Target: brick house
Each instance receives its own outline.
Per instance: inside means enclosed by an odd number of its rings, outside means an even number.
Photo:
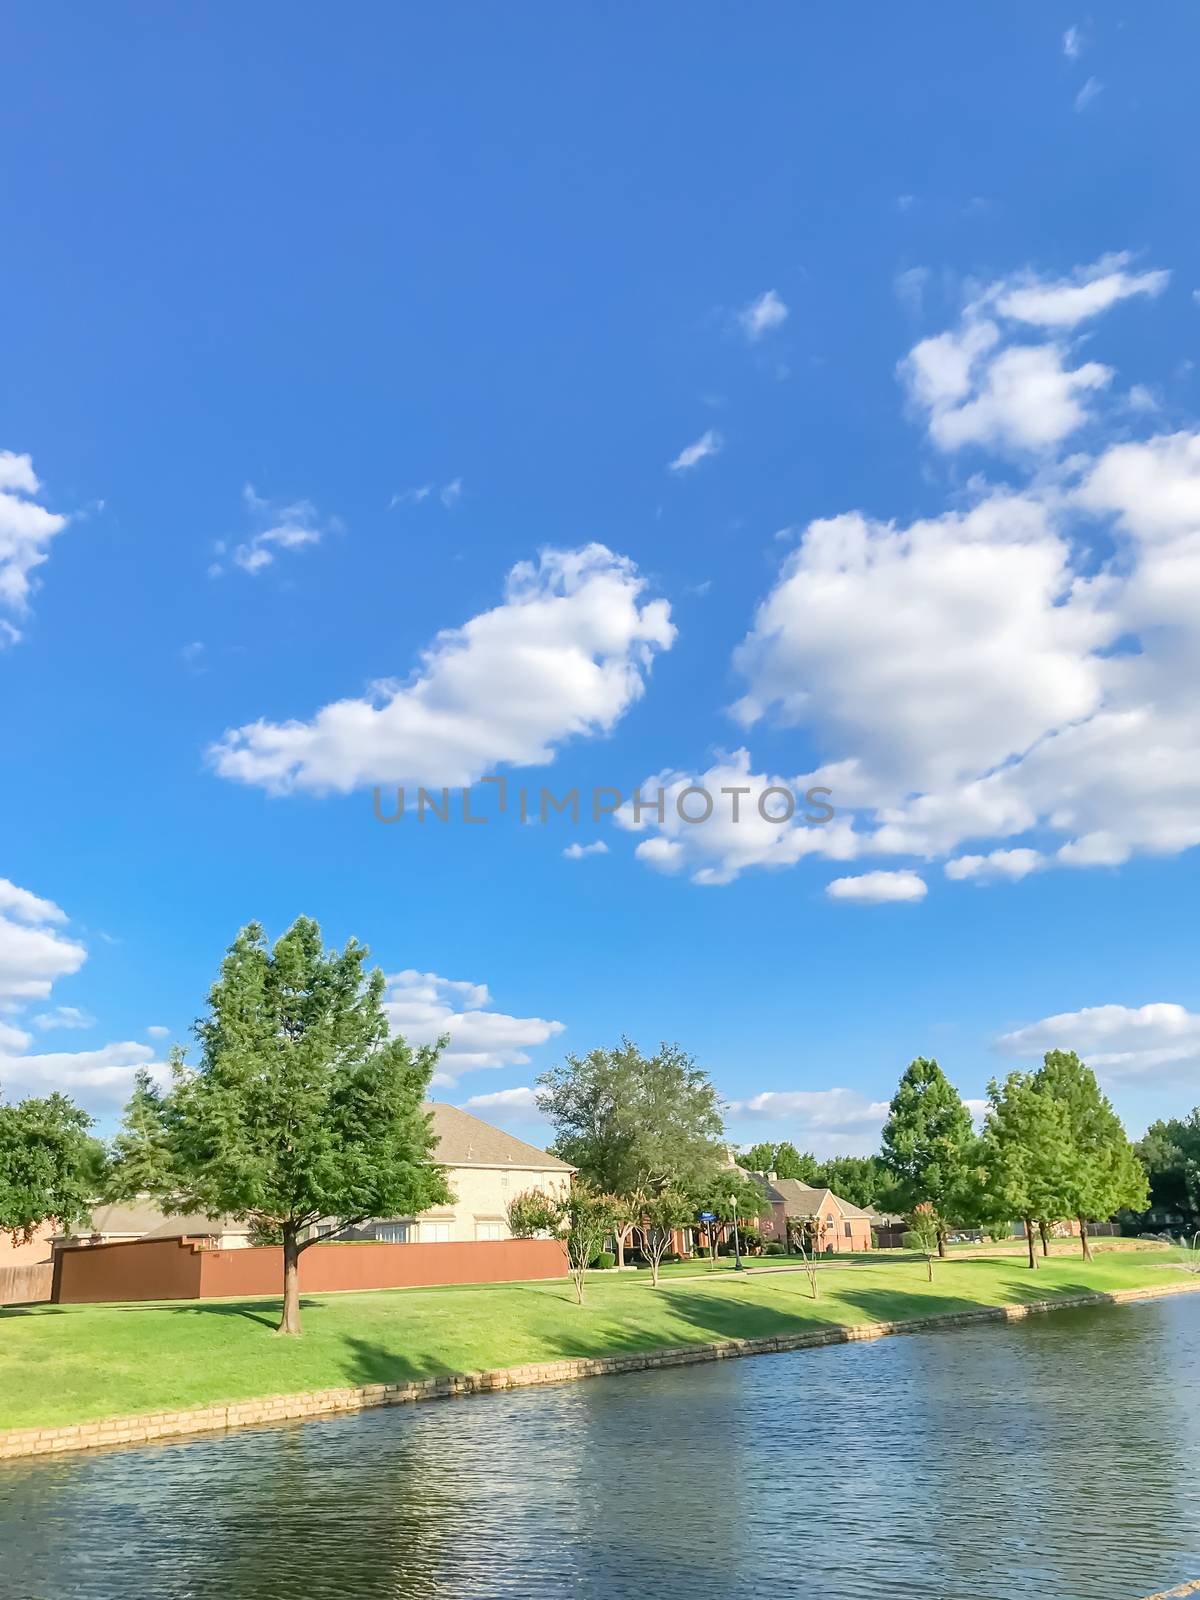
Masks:
[[[763,1240],[788,1245],[790,1228],[792,1234],[803,1227],[819,1254],[869,1250],[872,1246],[871,1221],[868,1212],[833,1194],[829,1189],[806,1185],[798,1180],[778,1177],[774,1173],[752,1174],[763,1189],[772,1209],[758,1223]]]

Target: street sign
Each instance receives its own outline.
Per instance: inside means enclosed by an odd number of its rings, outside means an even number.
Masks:
[[[710,1211],[701,1211],[699,1214],[699,1220],[702,1222],[711,1222],[717,1220],[716,1214]]]

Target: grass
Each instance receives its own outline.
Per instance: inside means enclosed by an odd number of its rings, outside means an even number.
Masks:
[[[45,1426],[336,1386],[391,1381],[580,1355],[608,1354],[733,1337],[767,1336],[819,1325],[914,1317],[1072,1294],[1178,1282],[1182,1275],[1165,1251],[1104,1252],[1089,1266],[1076,1255],[1053,1255],[1035,1275],[1010,1256],[937,1263],[932,1285],[919,1258],[876,1254],[821,1274],[821,1299],[813,1302],[804,1272],[667,1277],[656,1291],[645,1274],[593,1273],[582,1309],[567,1281],[304,1296],[304,1335],[296,1341],[271,1337],[278,1303],[270,1300],[175,1302],[97,1306],[43,1306],[0,1310],[0,1429]]]

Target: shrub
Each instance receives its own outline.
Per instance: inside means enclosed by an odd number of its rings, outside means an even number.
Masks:
[[[767,1241],[762,1248],[765,1255],[780,1256],[784,1255],[784,1247],[779,1241]]]
[[[614,1253],[603,1249],[595,1254],[589,1264],[590,1268],[594,1270],[608,1270],[614,1268],[616,1263],[616,1257]]]

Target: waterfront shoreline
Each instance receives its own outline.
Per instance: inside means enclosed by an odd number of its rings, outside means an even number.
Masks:
[[[1200,1290],[1200,1278],[1182,1282],[1148,1285],[918,1317],[847,1325],[828,1325],[799,1333],[678,1345],[623,1355],[579,1357],[406,1381],[324,1389],[44,1428],[12,1429],[0,1433],[0,1461],[44,1457],[356,1412],[377,1407],[582,1380],[588,1378],[755,1355],[781,1353],[916,1332],[934,1331],[991,1322],[1014,1322],[1042,1312],[1158,1299]]]

